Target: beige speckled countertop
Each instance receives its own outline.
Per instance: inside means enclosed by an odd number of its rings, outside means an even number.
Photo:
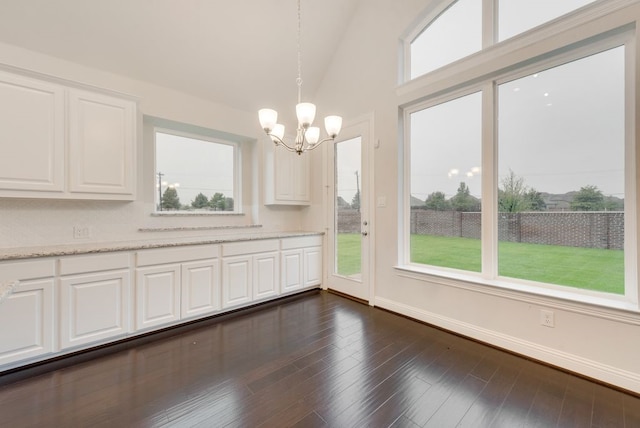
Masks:
[[[28,247],[0,248],[0,261],[44,257],[51,257],[119,251],[130,251],[144,249],[191,245],[218,244],[232,242],[311,236],[323,235],[323,232],[273,232],[271,233],[255,233],[219,236],[186,237],[180,238],[144,239],[127,241],[94,243],[54,245]]]

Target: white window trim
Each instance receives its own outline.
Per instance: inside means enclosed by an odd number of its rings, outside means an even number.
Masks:
[[[636,142],[640,121],[636,122],[636,101],[639,97],[636,81],[638,73],[634,66],[639,57],[635,16],[640,16],[640,2],[636,0],[612,0],[608,2],[600,1],[514,37],[400,86],[397,91],[403,144],[399,168],[405,173],[400,176],[399,240],[398,245],[399,260],[396,269],[399,274],[426,282],[463,284],[477,291],[510,297],[526,295],[528,299],[549,298],[545,303],[557,305],[559,301],[580,304],[581,311],[593,305],[605,308],[603,313],[599,308],[597,313],[613,316],[607,309],[640,312],[638,274],[638,230],[636,170],[638,165]],[[626,87],[625,112],[625,294],[621,296],[497,276],[497,179],[497,139],[495,127],[497,84],[524,76],[541,69],[569,62],[623,44],[625,45],[625,83]],[[410,165],[409,117],[411,113],[472,93],[483,90],[483,145],[482,149],[483,165],[483,201],[491,203],[491,207],[482,209],[482,274],[410,263],[409,221]],[[491,62],[491,67],[481,64]]]
[[[155,126],[153,128],[154,171],[154,176],[157,172],[156,153],[156,134],[160,133],[204,141],[207,141],[212,143],[230,146],[234,147],[234,172],[233,183],[234,191],[232,196],[234,201],[234,211],[229,211],[192,212],[188,211],[158,211],[155,207],[152,214],[156,216],[209,216],[242,215],[242,203],[241,178],[242,174],[241,169],[241,148],[239,143],[196,133],[188,132],[165,127]],[[153,200],[156,200],[154,195]]]

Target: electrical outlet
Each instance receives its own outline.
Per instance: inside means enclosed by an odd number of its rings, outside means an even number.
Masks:
[[[90,226],[74,226],[73,231],[74,235],[74,239],[87,239],[91,237],[91,230]]]
[[[541,325],[552,328],[555,327],[554,315],[554,311],[545,310],[541,310],[540,313],[540,321]]]

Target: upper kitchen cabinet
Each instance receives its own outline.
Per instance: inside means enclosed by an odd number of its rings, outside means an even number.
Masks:
[[[44,192],[50,195],[61,195],[64,190],[65,124],[65,90],[62,86],[0,71],[0,196],[16,196]]]
[[[130,99],[104,92],[76,88],[57,82],[0,70],[0,197],[77,199],[135,200],[136,102]]]
[[[265,152],[265,195],[264,201],[266,205],[310,205],[309,178],[310,180],[309,169],[310,167],[309,154],[298,155],[281,147],[277,147],[269,141],[269,144],[265,143],[264,154]]]
[[[72,194],[107,195],[133,196],[135,179],[134,173],[135,133],[135,105],[130,101],[106,95],[72,89],[69,94],[69,190]]]

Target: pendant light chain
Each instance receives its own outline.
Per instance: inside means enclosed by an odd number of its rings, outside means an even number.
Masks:
[[[301,88],[302,84],[301,69],[302,68],[301,63],[301,44],[300,40],[301,36],[301,15],[300,0],[298,0],[297,3],[297,58],[298,76],[296,81],[298,88],[298,103],[301,103]]]
[[[324,121],[327,137],[320,140],[320,127],[312,126],[316,112],[316,106],[310,102],[302,102],[301,90],[302,82],[301,26],[301,0],[297,0],[297,70],[298,74],[296,79],[297,87],[298,102],[295,109],[298,122],[294,143],[286,143],[285,138],[285,126],[277,122],[278,114],[276,110],[268,108],[259,109],[258,115],[261,127],[277,147],[281,147],[291,152],[295,152],[299,155],[307,151],[313,150],[326,141],[334,141],[340,131],[342,124],[342,117],[334,115],[326,116]]]

